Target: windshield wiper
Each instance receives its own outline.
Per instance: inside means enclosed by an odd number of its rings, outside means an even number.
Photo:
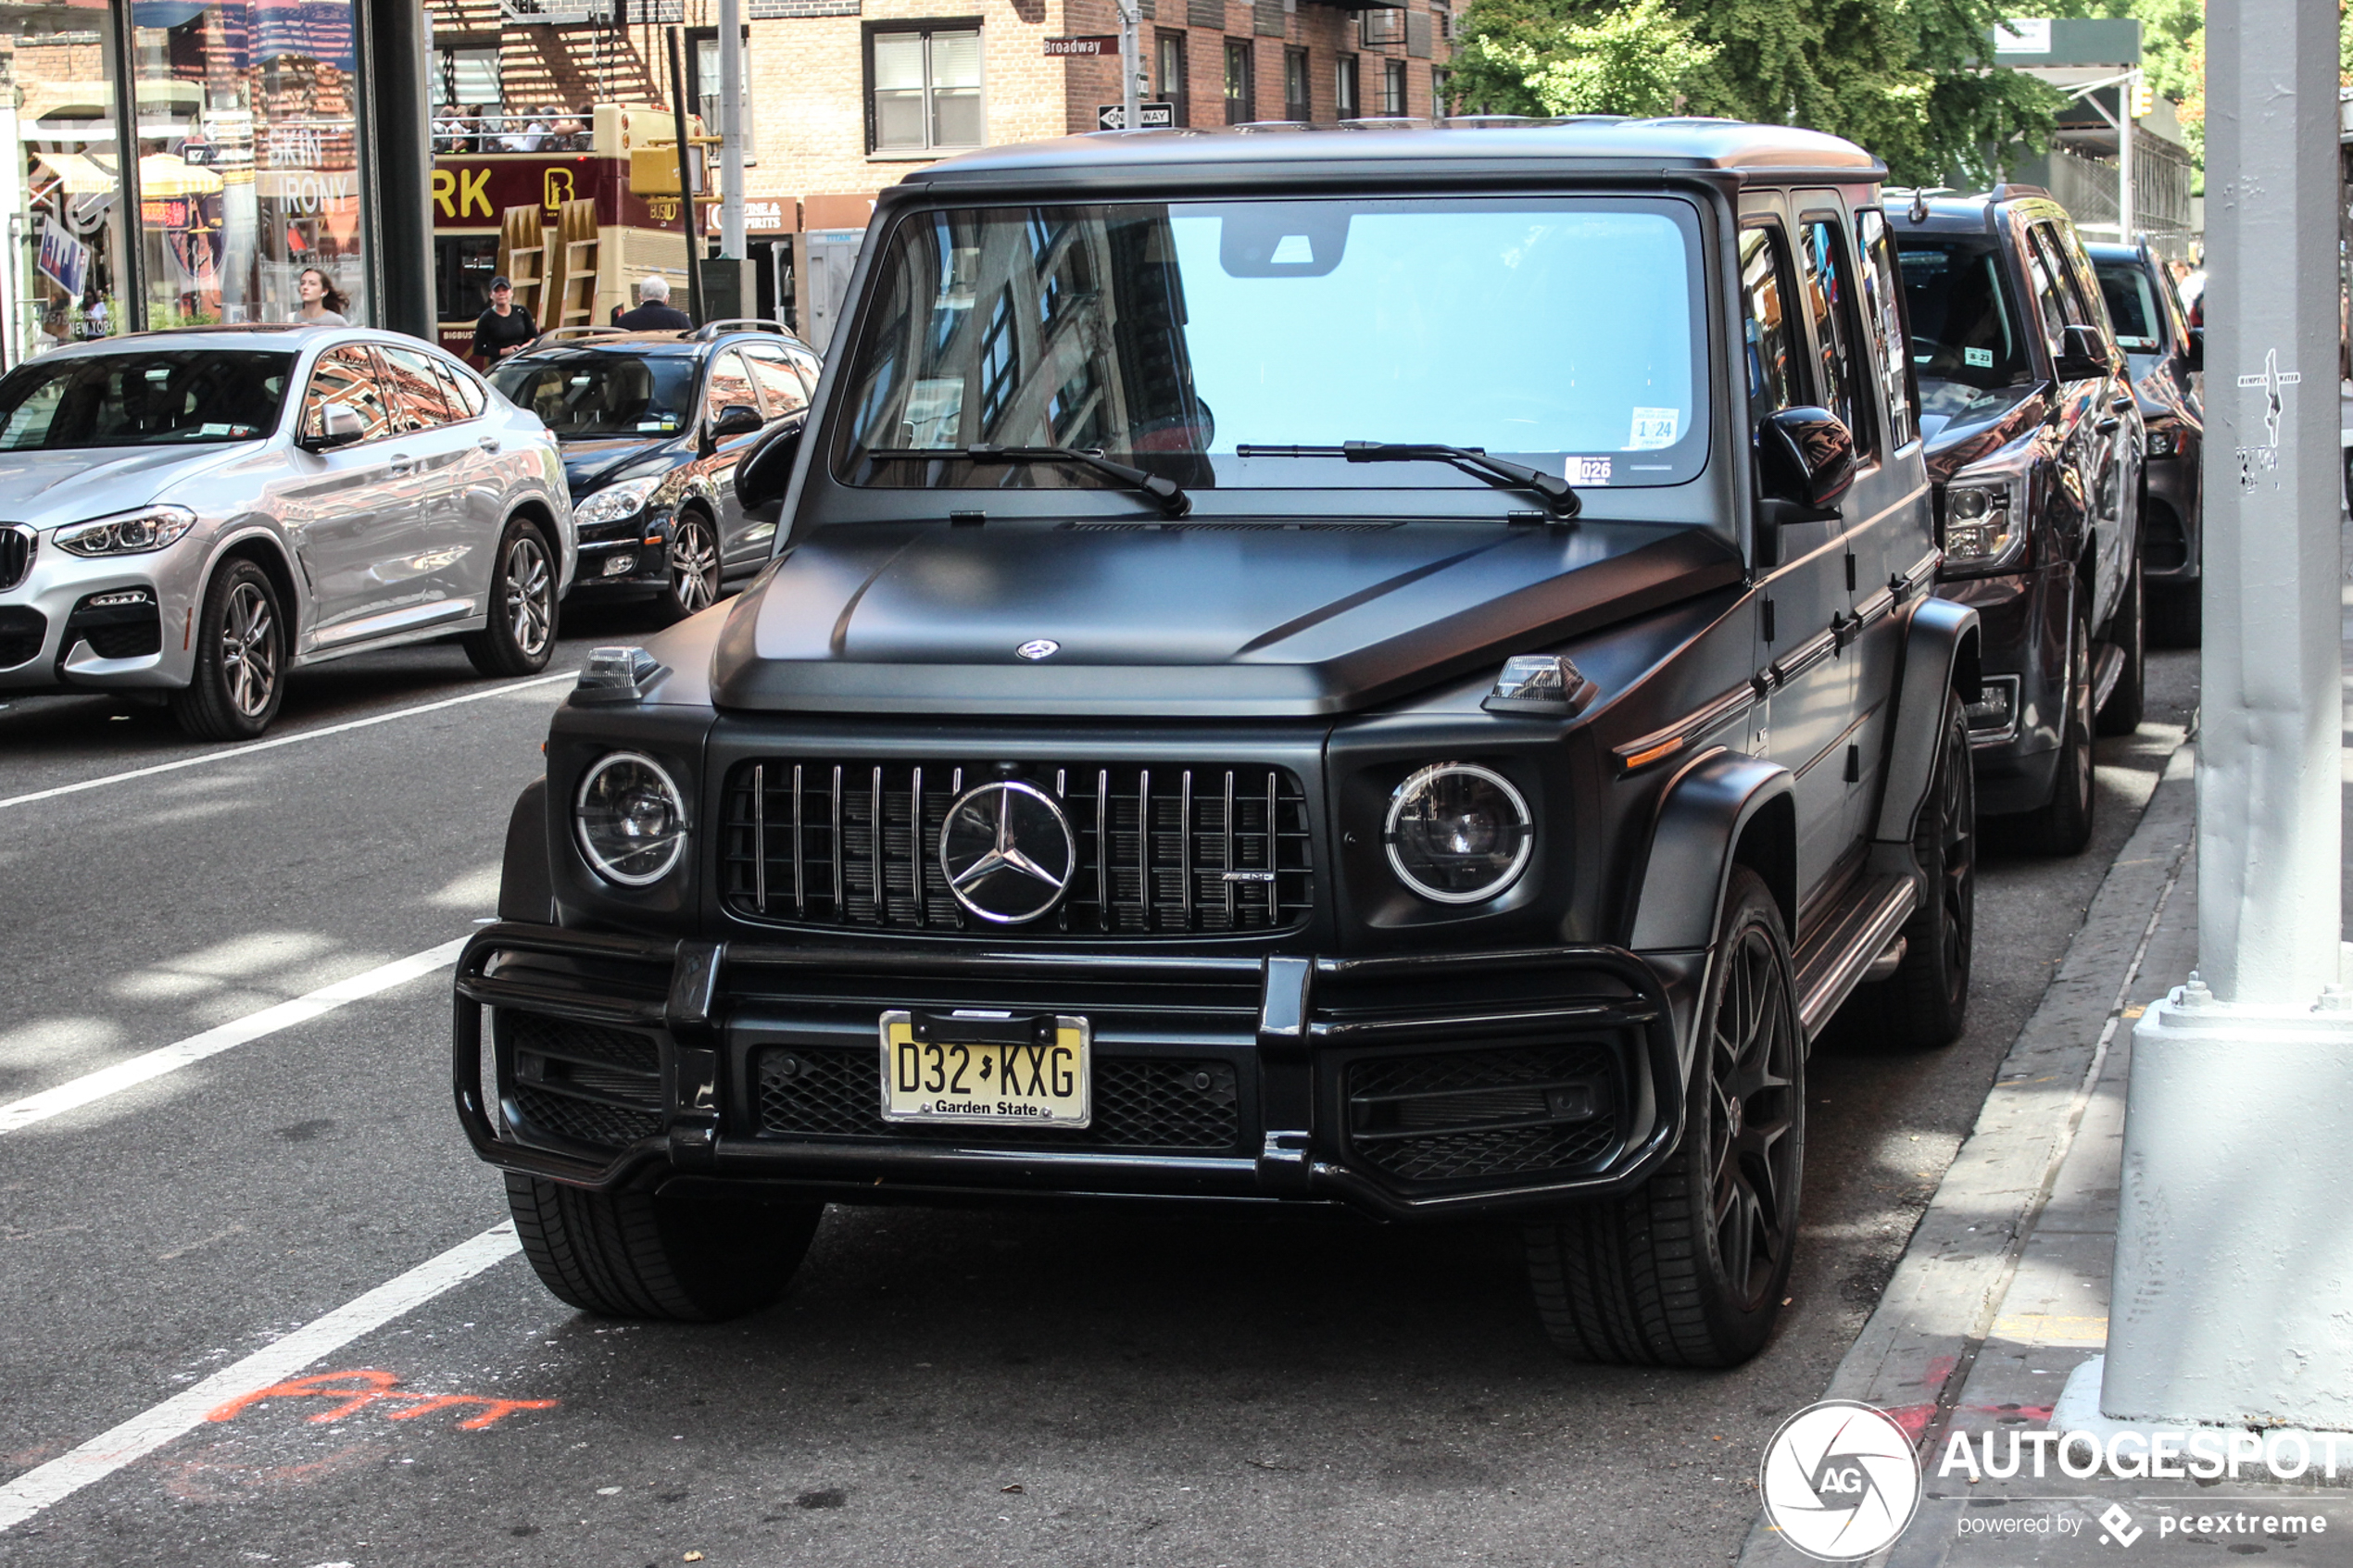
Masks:
[[[1238,457],[1343,458],[1352,463],[1425,460],[1448,462],[1502,487],[1523,490],[1540,497],[1554,519],[1566,521],[1579,516],[1582,502],[1566,480],[1538,470],[1489,456],[1484,449],[1441,445],[1351,441],[1336,445],[1237,445]]]
[[[1153,501],[1167,518],[1181,518],[1192,509],[1189,495],[1173,481],[1104,458],[1100,452],[1056,446],[1004,446],[978,444],[961,447],[931,448],[879,448],[869,451],[869,458],[964,458],[975,463],[1029,464],[1060,463],[1084,468],[1114,480]]]

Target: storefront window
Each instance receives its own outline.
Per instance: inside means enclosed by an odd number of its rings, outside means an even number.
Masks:
[[[15,143],[9,157],[0,158],[0,210],[17,217],[17,238],[0,272],[0,316],[6,323],[0,360],[11,366],[49,347],[130,330],[122,287],[124,234],[109,12],[105,4],[0,8],[0,137]]]
[[[342,315],[356,323],[370,320],[362,248],[355,109],[355,14],[352,0],[134,0],[132,44],[138,113],[140,228],[148,323],[151,327],[294,320],[301,272],[316,267],[343,297]]]

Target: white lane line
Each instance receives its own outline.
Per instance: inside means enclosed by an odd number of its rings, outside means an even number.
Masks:
[[[221,1404],[283,1381],[315,1361],[386,1324],[497,1264],[520,1249],[511,1221],[478,1235],[302,1327],[217,1374],[0,1486],[0,1532],[6,1531],[192,1430]]]
[[[0,809],[39,802],[63,796],[187,768],[237,759],[258,752],[345,733],[542,685],[577,679],[578,671],[569,671],[506,684],[496,687],[221,750],[204,752],[170,761],[0,799]]]
[[[66,1112],[233,1047],[300,1023],[452,964],[467,940],[462,936],[361,973],[0,1107],[0,1136]]]

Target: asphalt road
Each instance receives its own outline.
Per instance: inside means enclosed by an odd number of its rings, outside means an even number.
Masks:
[[[796,1288],[771,1312],[717,1328],[616,1325],[571,1313],[511,1256],[302,1367],[307,1384],[190,1428],[0,1534],[10,1564],[555,1564],[574,1568],[673,1563],[1664,1564],[1730,1561],[1749,1526],[1756,1458],[1775,1424],[1818,1395],[1863,1319],[2195,706],[2195,654],[2153,658],[2149,724],[2102,747],[2096,845],[2065,863],[1992,855],[1982,870],[1971,1033],[1944,1052],[1892,1058],[1837,1033],[1813,1059],[1804,1243],[1782,1333],[1759,1360],[1731,1374],[1673,1374],[1572,1366],[1541,1339],[1508,1232],[906,1209],[829,1211]],[[206,751],[182,741],[164,715],[96,698],[19,700],[0,709],[0,1108],[454,939],[492,910],[504,817],[565,685],[483,683],[449,646],[338,663],[296,677],[273,747]],[[497,1179],[467,1151],[447,1101],[447,967],[44,1120],[0,1132],[0,1487],[485,1232],[506,1218]],[[573,617],[554,671],[630,622]]]

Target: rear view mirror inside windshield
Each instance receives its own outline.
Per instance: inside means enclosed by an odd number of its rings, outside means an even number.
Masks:
[[[1346,253],[1351,214],[1348,203],[1316,201],[1313,202],[1246,202],[1192,209],[1220,218],[1219,260],[1227,275],[1237,277],[1320,277],[1334,271]]]

